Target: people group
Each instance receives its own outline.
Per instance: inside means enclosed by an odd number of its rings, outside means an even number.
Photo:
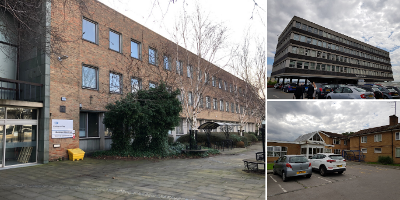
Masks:
[[[311,99],[315,99],[316,95],[317,87],[315,83],[314,81],[312,84],[308,86],[308,89],[306,93],[304,84],[298,85],[294,93],[294,98],[299,99],[306,98]]]

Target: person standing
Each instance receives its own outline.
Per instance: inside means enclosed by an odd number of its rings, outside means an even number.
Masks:
[[[296,99],[300,99],[303,94],[303,87],[300,85],[299,84],[296,88],[295,92],[294,93],[295,98],[296,96]]]
[[[314,84],[312,85],[310,85],[309,84],[307,93],[308,99],[313,99],[314,98],[315,100],[315,95],[314,86],[313,85],[316,85]]]
[[[316,92],[318,88],[317,87],[314,81],[313,83],[314,91],[313,95],[313,99],[317,98],[316,97]]]

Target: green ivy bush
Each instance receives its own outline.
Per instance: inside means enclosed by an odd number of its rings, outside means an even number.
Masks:
[[[211,132],[210,138],[210,142],[213,144],[215,144],[217,142],[221,142],[225,140],[226,138],[224,133],[222,132]],[[246,146],[248,145],[248,141],[247,137],[239,136],[238,137],[237,133],[230,133],[230,137],[229,138],[234,141],[232,142],[235,144],[240,141],[243,141]],[[207,142],[207,137],[205,132],[199,132],[197,135],[197,143],[201,144],[205,144],[206,140]],[[177,142],[188,144],[189,142],[189,140],[190,134],[186,134],[181,136],[177,139]]]
[[[179,89],[171,92],[166,89],[165,83],[161,83],[158,87],[147,90],[140,90],[134,93],[129,93],[114,103],[109,103],[106,107],[107,111],[103,121],[106,127],[110,129],[112,133],[112,142],[110,154],[121,155],[126,155],[139,154],[145,156],[158,155],[160,156],[169,155],[170,148],[168,144],[168,130],[173,130],[178,124],[180,119],[179,114],[182,109],[181,102],[176,98],[179,93]]]
[[[258,140],[256,136],[254,134],[250,133],[244,133],[244,136],[249,140],[247,141],[253,142],[257,142]]]
[[[168,144],[170,145],[174,143],[174,137],[169,135],[168,136]]]
[[[378,159],[378,163],[385,164],[383,165],[389,164],[393,164],[393,158],[392,158],[389,156],[379,156]]]

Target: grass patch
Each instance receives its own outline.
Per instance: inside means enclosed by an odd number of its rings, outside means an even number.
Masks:
[[[367,162],[367,164],[377,164],[382,165],[395,166],[400,166],[400,164],[384,164],[376,162]]]
[[[267,170],[272,170],[274,165],[274,163],[267,163]]]

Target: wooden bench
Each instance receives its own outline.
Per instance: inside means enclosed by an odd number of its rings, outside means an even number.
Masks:
[[[246,169],[252,171],[258,171],[259,169],[258,165],[261,164],[264,166],[264,171],[265,169],[265,162],[263,160],[249,159],[245,159],[243,160],[245,168]]]

